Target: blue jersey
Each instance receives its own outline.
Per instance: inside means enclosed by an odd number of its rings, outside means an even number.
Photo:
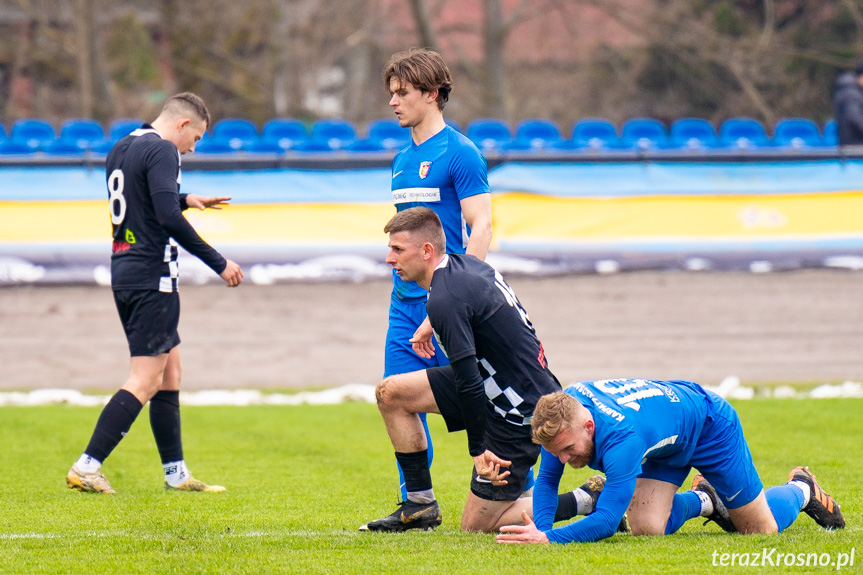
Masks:
[[[594,512],[583,519],[560,528],[552,529],[557,500],[558,487],[565,465],[544,449],[534,492],[534,520],[537,528],[545,532],[551,542],[591,541],[612,536],[630,501],[643,465],[648,462],[674,468],[685,467],[689,465],[707,418],[721,410],[725,401],[694,383],[682,381],[655,381],[639,379],[615,379],[579,382],[563,390],[577,399],[591,414],[595,422],[594,453],[587,466],[606,474],[606,482]]]
[[[489,193],[486,161],[474,144],[466,137],[447,125],[443,130],[420,145],[412,143],[395,156],[392,165],[392,191],[393,201],[398,211],[414,207],[423,206],[434,210],[441,220],[446,237],[446,253],[464,254],[470,231],[463,218],[460,202],[464,198],[483,193]],[[394,294],[398,299],[425,298],[428,293],[414,282],[404,282],[393,271]]]

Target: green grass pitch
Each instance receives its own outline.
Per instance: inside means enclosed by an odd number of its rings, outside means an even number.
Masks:
[[[162,488],[161,469],[145,410],[103,469],[119,494],[105,497],[68,491],[64,482],[65,473],[84,448],[100,409],[62,406],[0,408],[3,482],[0,488],[0,573],[335,573],[501,573],[706,573],[724,569],[717,563],[723,553],[757,554],[775,548],[777,553],[856,554],[852,573],[863,566],[861,531],[863,500],[863,399],[830,400],[756,400],[736,403],[762,479],[767,486],[784,482],[791,466],[810,465],[824,486],[842,505],[848,527],[844,532],[823,532],[804,514],[783,534],[771,536],[730,535],[693,519],[675,536],[643,539],[621,534],[600,543],[562,546],[501,546],[490,535],[461,533],[458,528],[471,466],[463,433],[446,434],[440,417],[430,416],[435,444],[434,485],[444,513],[444,523],[436,532],[396,534],[358,533],[357,526],[394,510],[396,487],[394,460],[381,419],[374,405],[218,407],[187,407],[183,409],[186,459],[198,479],[227,486],[225,494],[165,493]],[[832,571],[835,567],[768,567],[766,571],[803,573]],[[575,488],[592,472],[567,469],[565,487]]]

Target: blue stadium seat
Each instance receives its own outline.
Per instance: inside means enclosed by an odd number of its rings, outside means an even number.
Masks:
[[[722,145],[734,148],[745,149],[764,147],[770,147],[770,141],[762,124],[757,119],[746,117],[738,117],[725,120],[720,127],[720,140]]]
[[[105,139],[98,143],[94,144],[90,150],[93,154],[107,155],[112,149],[116,142],[109,139]]]
[[[144,122],[138,119],[125,118],[123,119],[119,119],[112,122],[109,128],[109,138],[114,142],[118,141],[136,129],[141,127]]]
[[[1,122],[0,125],[0,141],[7,139],[7,135],[6,130],[3,124]]]
[[[303,152],[331,152],[342,148],[332,148],[329,142],[324,140],[319,140],[314,138],[310,138],[295,145],[291,149],[292,151]],[[354,143],[352,141],[348,146]]]
[[[284,151],[291,149],[297,145],[308,140],[309,135],[305,125],[299,120],[291,118],[276,118],[268,121],[264,124],[261,135],[261,141],[252,148],[271,148],[273,141]]]
[[[70,155],[81,155],[88,149],[88,145],[86,143],[82,146],[75,141],[60,138],[40,148],[44,153],[50,155],[61,155],[65,156]]]
[[[10,138],[19,142],[24,142],[34,151],[51,144],[56,138],[54,129],[50,124],[43,120],[39,119],[22,119],[17,121],[13,124]]]
[[[338,150],[347,147],[357,139],[356,131],[352,123],[341,119],[327,119],[315,121],[312,126],[311,139],[317,142],[325,142],[331,150]]]
[[[774,129],[773,144],[778,146],[794,148],[815,147],[823,146],[824,142],[819,131],[818,125],[810,119],[804,118],[783,118],[777,121]]]
[[[368,139],[378,143],[381,148],[386,149],[399,149],[403,148],[409,144],[411,140],[411,136],[410,129],[401,127],[396,119],[380,119],[370,122],[368,129]]]
[[[573,127],[572,137],[570,141],[572,147],[581,148],[586,148],[596,150],[619,148],[621,145],[616,126],[609,120],[602,118],[584,118],[577,121]]]
[[[719,139],[715,128],[712,123],[704,119],[698,118],[681,118],[672,123],[669,133],[670,139],[670,146],[674,148],[689,149],[695,149],[714,148],[719,146]]]
[[[109,126],[107,136],[97,141],[92,141],[87,147],[92,153],[105,155],[109,153],[115,143],[136,129],[140,128],[144,122],[138,119],[133,119],[125,118],[113,121]]]
[[[651,118],[633,118],[626,121],[621,128],[621,139],[623,143],[640,149],[659,148],[663,148],[668,146],[668,135],[664,124],[658,120]]]
[[[207,154],[228,154],[233,153],[236,151],[231,145],[230,141],[226,139],[213,137],[213,136],[205,134],[197,143],[195,147],[194,153]]]
[[[257,128],[252,122],[246,119],[236,118],[226,118],[217,121],[213,126],[212,133],[212,138],[227,141],[232,149],[236,151],[240,150],[249,146],[259,139]]]
[[[353,152],[382,152],[393,149],[385,147],[382,141],[374,138],[364,138],[353,141],[342,149]]]
[[[105,131],[100,123],[91,119],[71,119],[66,121],[62,125],[59,140],[66,143],[70,143],[75,145],[81,150],[87,150],[92,148],[105,140]],[[58,145],[55,149],[60,149],[63,147]]]
[[[823,130],[823,141],[825,146],[838,146],[838,128],[835,119],[830,118],[824,125]]]
[[[529,119],[520,122],[517,128],[515,139],[508,147],[512,149],[527,149],[540,150],[556,146],[562,139],[560,131],[557,125],[553,122],[543,119]]]
[[[281,154],[285,152],[285,148],[280,145],[279,140],[273,139],[266,139],[262,137],[243,148],[244,151],[252,153]]]
[[[0,141],[0,156],[7,155],[20,155],[33,154],[37,151],[30,147],[26,142],[14,140],[10,138]]]
[[[491,150],[499,149],[512,141],[512,135],[508,126],[502,121],[495,119],[477,119],[469,123],[467,127],[467,137],[475,143],[480,149]]]

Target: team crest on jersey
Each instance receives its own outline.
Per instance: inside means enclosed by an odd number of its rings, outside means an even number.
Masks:
[[[432,161],[424,161],[420,163],[419,172],[419,176],[421,179],[425,179],[429,172],[431,164],[432,166]]]

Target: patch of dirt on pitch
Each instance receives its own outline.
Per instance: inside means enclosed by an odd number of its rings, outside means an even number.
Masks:
[[[693,380],[714,385],[730,374],[740,376],[744,382],[814,382],[863,380],[863,274],[843,271],[806,270],[785,273],[757,274],[730,272],[633,272],[606,276],[588,275],[542,278],[514,277],[508,278],[529,314],[544,345],[551,368],[563,384],[579,379],[634,377]],[[268,286],[245,284],[233,290],[214,284],[202,286],[181,285],[182,316],[180,326],[184,389],[326,387],[355,382],[375,384],[381,376],[390,287],[387,281],[360,283],[296,283]],[[128,351],[109,288],[77,286],[73,287],[0,287],[0,389],[24,389],[46,387],[113,390],[123,384],[128,372]]]

